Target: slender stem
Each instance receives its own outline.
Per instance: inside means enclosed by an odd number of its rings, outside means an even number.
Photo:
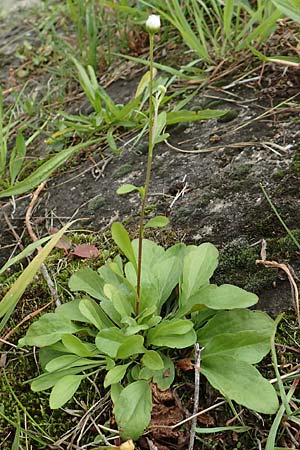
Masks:
[[[188,450],[193,450],[194,448],[194,444],[196,433],[197,420],[197,416],[199,404],[200,379],[200,371],[201,353],[202,349],[200,349],[199,343],[195,343],[195,366],[194,364],[195,371],[195,381],[194,400],[193,417],[191,421],[190,438]]]
[[[145,207],[146,207],[150,181],[152,160],[153,154],[154,143],[153,128],[153,105],[152,101],[153,87],[153,69],[154,71],[153,57],[154,37],[153,33],[149,33],[150,47],[150,69],[149,92],[149,137],[148,156],[146,174],[146,179],[144,189],[144,194],[142,198],[141,213],[140,212],[139,231],[138,254],[137,283],[136,308],[136,317],[139,313],[140,304],[141,282],[142,258],[142,244],[144,231],[144,227]]]

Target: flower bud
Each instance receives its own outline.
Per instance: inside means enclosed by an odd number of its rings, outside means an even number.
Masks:
[[[146,27],[148,32],[150,33],[154,33],[159,31],[161,23],[160,22],[160,16],[158,15],[150,15],[147,20],[146,23]]]

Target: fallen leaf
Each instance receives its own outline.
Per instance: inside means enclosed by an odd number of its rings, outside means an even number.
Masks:
[[[191,360],[190,358],[186,358],[179,360],[177,363],[177,368],[181,369],[183,371],[193,371],[194,369],[194,365]]]
[[[88,244],[78,244],[71,253],[76,256],[80,257],[81,258],[96,258],[98,257],[100,252],[99,251],[94,245]]]
[[[208,414],[200,414],[197,418],[197,422],[204,425],[213,426],[215,425],[215,421],[213,417]]]

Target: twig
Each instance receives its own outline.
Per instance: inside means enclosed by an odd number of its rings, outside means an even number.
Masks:
[[[286,152],[291,148],[291,145],[283,146],[279,146],[278,144],[271,142],[251,141],[239,142],[227,144],[213,146],[194,150],[187,150],[176,147],[166,140],[163,142],[170,148],[181,153],[194,154],[208,153],[210,152],[217,151],[228,148],[239,148],[257,146],[255,147],[261,146],[269,149],[281,156],[283,156],[278,152],[274,151],[274,148]]]
[[[6,222],[16,241],[17,241],[17,245],[19,246],[21,250],[24,250],[24,246],[23,245],[20,237],[15,230],[8,217],[5,211],[4,210],[3,214]]]
[[[4,338],[0,338],[0,347],[4,344],[8,345],[16,349],[21,350],[27,353],[29,353],[29,350],[21,347],[19,347],[16,345],[3,339]]]
[[[184,185],[183,188],[178,192],[177,193],[171,203],[169,207],[171,209],[174,205],[177,200],[181,197],[183,197],[186,192],[188,192],[188,183],[184,180],[186,180],[186,174],[181,182],[185,184]]]
[[[292,376],[300,374],[300,364],[298,369],[294,371],[280,376],[281,381],[282,380],[292,377]],[[274,384],[278,382],[278,378],[275,378],[268,381],[272,384]]]
[[[168,429],[172,430],[188,422],[194,418],[206,413],[226,403],[226,401],[224,400],[203,410],[181,421],[176,424],[171,426],[163,425],[155,425],[155,428],[160,429]],[[150,426],[149,428],[151,429],[152,427]]]
[[[286,350],[296,353],[300,353],[300,349],[297,349],[293,347],[289,346],[285,344],[283,344],[275,343],[276,348],[277,347],[281,347],[284,351],[285,352]]]
[[[44,188],[46,183],[44,182],[39,185],[39,186],[34,193],[31,200],[25,216],[25,223],[28,233],[31,238],[33,242],[37,241],[38,239],[32,228],[30,221],[33,209],[36,202],[40,193]],[[40,269],[43,276],[47,284],[50,291],[51,295],[55,301],[57,307],[61,304],[61,302],[58,293],[56,289],[53,281],[50,276],[46,266],[43,262]],[[38,253],[42,250],[41,246],[37,247]]]
[[[256,264],[261,264],[267,267],[271,268],[280,269],[285,272],[287,276],[290,283],[291,291],[295,308],[296,313],[299,326],[300,326],[300,316],[299,297],[299,293],[297,285],[294,279],[290,270],[286,264],[275,262],[277,261],[258,260],[257,259]]]
[[[147,437],[146,438],[147,442],[150,450],[158,450],[158,449],[151,440]]]
[[[39,185],[39,186],[33,194],[33,195],[25,215],[25,224],[29,235],[33,242],[37,241],[38,239],[33,230],[30,221],[32,213],[32,211],[40,193],[44,188],[46,183],[44,182]],[[38,246],[38,251],[42,250],[42,246]]]
[[[33,318],[53,303],[53,300],[52,300],[42,307],[29,314],[24,318],[12,329],[4,336],[1,338],[0,339],[0,349],[5,342],[6,344],[8,340],[22,324]]]
[[[191,422],[190,437],[189,445],[188,450],[193,450],[196,432],[197,418],[196,414],[198,413],[199,401],[200,379],[200,369],[201,351],[200,347],[198,343],[196,343],[195,346],[195,363],[194,367],[195,371],[195,380],[194,401],[193,416],[194,416]]]

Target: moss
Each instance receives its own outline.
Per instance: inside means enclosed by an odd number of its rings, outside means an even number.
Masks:
[[[93,212],[106,205],[106,200],[104,197],[100,196],[97,197],[89,201],[88,206],[88,210]]]
[[[290,165],[290,168],[293,173],[298,174],[300,173],[300,152],[297,151],[294,156],[292,161]]]
[[[215,280],[217,284],[228,283],[235,284],[243,288],[251,291],[258,292],[265,288],[270,287],[273,282],[277,280],[277,272],[257,265],[255,260],[260,259],[260,245],[251,247],[247,241],[242,239],[238,239],[227,245],[220,251],[220,262],[215,275]],[[293,240],[287,235],[284,236],[267,239],[267,259],[281,262],[286,261],[292,262],[299,260],[299,251]],[[300,243],[300,230],[293,230],[292,232],[296,240]]]
[[[275,238],[268,240],[268,247],[269,253],[273,259],[281,260],[288,260],[290,261],[299,259],[299,250],[297,246],[294,242],[289,235],[285,235],[278,238]],[[300,229],[296,229],[294,230],[290,230],[295,239],[300,245]]]
[[[265,268],[256,266],[256,260],[260,258],[258,247],[250,247],[249,242],[239,239],[224,247],[220,252],[220,262],[214,277],[214,281],[218,284],[230,283],[238,286],[253,292],[257,292],[263,288],[269,286],[276,278],[276,273]]]
[[[283,178],[284,178],[284,177],[286,174],[287,173],[283,170],[277,170],[277,171],[273,173],[272,177],[276,180],[276,179],[279,180]]]
[[[251,172],[251,166],[248,164],[242,164],[234,166],[232,173],[232,178],[235,179],[242,179],[247,175]]]
[[[5,376],[1,372],[0,381],[0,407],[7,420],[1,416],[0,421],[1,437],[2,439],[10,434],[9,438],[2,442],[1,450],[10,450],[15,432],[14,428],[9,422],[17,424],[20,419],[21,426],[30,432],[34,432],[46,444],[50,441],[45,437],[48,435],[54,440],[59,438],[66,431],[72,427],[72,417],[60,410],[55,411],[51,411],[48,405],[48,398],[47,394],[35,393],[31,391],[29,384],[24,384],[28,379],[38,375],[37,368],[35,364],[33,355],[17,351],[9,352],[7,368],[5,370]],[[36,448],[45,448],[44,444],[39,446],[38,442],[29,438],[29,442]],[[26,426],[24,420],[24,411],[27,412],[26,417]],[[20,403],[15,402],[14,394]],[[34,422],[38,424],[40,428],[38,429]]]
[[[0,372],[0,410],[5,415],[5,419],[1,414],[0,419],[1,438],[10,435],[8,439],[2,442],[1,450],[10,450],[15,432],[13,424],[17,424],[19,420],[22,427],[28,431],[28,442],[35,449],[39,449],[46,448],[50,437],[53,442],[61,438],[63,434],[74,427],[74,416],[61,409],[55,410],[51,410],[49,406],[49,391],[43,392],[35,392],[31,391],[30,384],[25,382],[39,375],[33,354],[20,351],[14,351],[9,354],[7,367],[4,374]],[[79,398],[88,405],[90,402],[89,381],[83,381],[76,395]],[[75,401],[71,400],[66,406],[71,410],[79,409]],[[94,438],[87,433],[82,443],[87,443]],[[35,434],[37,440],[33,439],[30,435]],[[26,413],[26,424],[24,421],[24,413]]]
[[[114,179],[118,179],[123,177],[129,173],[133,171],[133,167],[132,164],[128,163],[126,163],[118,168],[118,169],[113,172],[112,176]]]

